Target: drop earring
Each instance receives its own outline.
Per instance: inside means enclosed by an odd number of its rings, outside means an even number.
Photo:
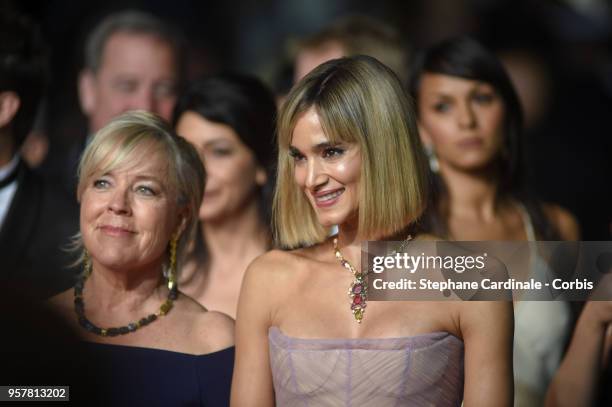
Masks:
[[[430,145],[426,145],[424,149],[426,154],[428,158],[429,166],[432,172],[437,173],[439,172],[439,163],[434,148]]]
[[[169,265],[167,273],[167,285],[170,292],[174,300],[177,297],[178,289],[176,279],[176,267],[177,269],[176,260],[177,248],[179,237],[179,233],[173,235],[170,241],[169,246]]]

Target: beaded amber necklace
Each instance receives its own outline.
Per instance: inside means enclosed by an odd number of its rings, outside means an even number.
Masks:
[[[171,273],[168,279],[168,293],[166,301],[162,303],[157,313],[151,314],[136,321],[120,327],[100,328],[87,319],[85,312],[85,306],[83,298],[83,288],[86,280],[91,273],[92,267],[90,262],[86,261],[83,274],[74,287],[74,308],[79,324],[88,331],[97,335],[105,337],[109,336],[111,337],[128,334],[155,321],[160,317],[165,315],[172,309],[174,300],[178,298],[178,288],[175,280],[174,273]]]
[[[88,331],[100,336],[115,336],[127,334],[132,332],[155,321],[160,317],[165,315],[173,308],[173,301],[177,298],[178,290],[169,290],[166,301],[162,303],[157,313],[148,315],[135,322],[132,322],[124,326],[105,328],[100,328],[87,319],[85,315],[85,305],[83,299],[83,286],[87,277],[85,276],[74,286],[74,308],[80,325]]]

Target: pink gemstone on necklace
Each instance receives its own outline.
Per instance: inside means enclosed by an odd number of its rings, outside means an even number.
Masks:
[[[362,285],[360,284],[358,284],[354,286],[352,291],[356,294],[360,294],[362,291]]]

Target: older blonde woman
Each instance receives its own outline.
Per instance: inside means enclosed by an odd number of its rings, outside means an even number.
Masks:
[[[221,313],[209,312],[192,299],[180,293],[176,283],[186,245],[195,231],[205,178],[204,169],[196,151],[186,141],[175,135],[159,117],[143,112],[131,112],[118,117],[98,132],[83,154],[79,169],[78,198],[80,202],[80,233],[76,245],[82,247],[82,276],[74,288],[53,298],[52,303],[58,306],[81,333],[89,355],[96,361],[103,381],[108,380],[104,402],[110,404],[182,405],[186,403],[227,404],[233,359],[233,320]]]
[[[237,319],[237,353],[232,390],[233,406],[309,405],[326,406],[346,405],[460,405],[463,399],[469,406],[509,406],[512,401],[512,371],[511,366],[512,310],[508,302],[371,302],[367,304],[359,280],[361,242],[365,240],[408,239],[425,203],[424,159],[421,155],[416,123],[398,79],[388,68],[369,56],[336,59],[319,66],[294,87],[280,113],[278,135],[279,163],[274,215],[278,244],[297,250],[273,251],[257,259],[248,269],[243,284]],[[346,287],[353,287],[351,303],[346,300]],[[329,237],[329,229],[338,224],[338,235]]]

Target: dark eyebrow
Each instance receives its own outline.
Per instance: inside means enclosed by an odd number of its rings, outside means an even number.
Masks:
[[[472,89],[472,93],[477,92],[489,92],[497,94],[498,93],[497,89],[493,86],[485,82],[480,82]]]
[[[311,149],[314,152],[319,152],[329,148],[332,148],[339,144],[333,144],[327,141],[326,142],[322,142],[314,145]],[[300,150],[290,144],[289,149],[292,154],[296,153],[301,154]]]
[[[233,145],[234,143],[233,141],[224,137],[219,136],[211,139],[207,141],[203,144],[205,147],[218,145],[219,144],[224,144]]]
[[[455,97],[447,93],[439,91],[435,91],[437,92],[432,92],[433,95],[440,98],[452,99]]]
[[[323,142],[315,145],[314,145],[312,149],[315,151],[321,151],[330,148],[334,147],[335,145],[329,142]]]
[[[494,89],[495,89],[495,86],[492,84],[488,82],[484,81],[476,81],[476,87],[480,87],[485,86],[490,87]]]

